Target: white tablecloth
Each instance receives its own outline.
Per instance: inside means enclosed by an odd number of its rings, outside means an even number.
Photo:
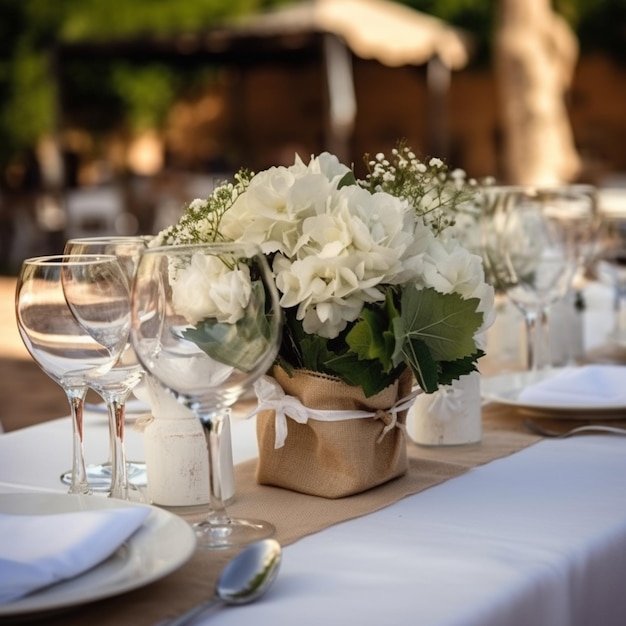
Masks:
[[[207,624],[299,625],[390,624],[505,626],[623,626],[626,622],[626,437],[588,436],[570,439],[544,441],[507,458],[490,463],[366,517],[343,523],[286,547],[280,577],[265,599],[251,606],[227,609],[204,619]],[[57,478],[68,466],[71,451],[70,420],[62,419],[0,436],[0,491],[39,490],[65,491]],[[107,458],[107,436],[104,416],[93,414],[87,416],[86,437],[89,463]],[[255,456],[254,423],[236,421],[232,426],[235,462]],[[127,434],[129,458],[142,458],[142,435],[131,430]]]

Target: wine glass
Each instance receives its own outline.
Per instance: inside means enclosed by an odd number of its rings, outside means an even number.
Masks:
[[[583,262],[586,237],[590,236],[596,219],[593,198],[586,190],[572,186],[541,188],[517,186],[501,186],[484,188],[484,210],[481,218],[483,255],[487,274],[496,288],[507,295],[524,315],[527,332],[527,368],[532,372],[551,365],[548,331],[548,313],[550,306],[564,298],[571,287],[573,278]]]
[[[626,299],[626,217],[622,214],[614,214],[610,212],[605,212],[603,217],[605,227],[600,248],[597,257],[596,271],[600,280],[609,284],[613,291],[613,326],[609,333],[608,339],[616,345],[622,347],[626,346],[626,313],[624,303]]]
[[[110,461],[87,466],[87,479],[93,490],[107,490],[111,497],[127,499],[129,487],[133,487],[132,476],[139,478],[145,476],[145,463],[127,463],[124,440],[126,402],[132,391],[141,380],[144,372],[128,340],[116,364],[106,375],[93,379],[89,386],[102,397],[106,404],[109,422],[110,454]],[[115,256],[128,282],[130,289],[140,254],[147,245],[147,239],[142,237],[106,236],[101,237],[72,238],[65,243],[64,253],[69,255],[104,254]],[[67,483],[72,477],[69,472],[62,475],[62,481]]]
[[[582,281],[589,270],[590,271],[601,248],[605,224],[599,206],[598,188],[590,184],[569,184],[564,188],[577,196],[581,195],[585,198],[582,202],[578,202],[576,212],[572,209],[570,213],[569,227],[573,230],[575,247],[579,258],[578,272]]]
[[[277,292],[265,257],[255,245],[215,243],[149,248],[143,253],[138,266],[132,294],[132,339],[135,350],[144,368],[180,401],[193,411],[202,424],[207,439],[210,473],[209,513],[205,521],[195,525],[200,548],[228,548],[250,542],[275,533],[274,527],[266,521],[229,518],[224,507],[220,471],[220,440],[223,421],[229,409],[271,365],[278,351],[281,329],[281,316]]]
[[[83,442],[83,415],[84,401],[88,386],[93,379],[106,374],[116,362],[127,340],[130,323],[130,298],[128,284],[115,257],[108,255],[60,255],[26,259],[22,264],[16,287],[16,315],[19,332],[28,351],[42,370],[63,388],[70,403],[73,433],[73,450],[72,475],[68,492],[72,494],[86,494],[91,492],[86,475]]]

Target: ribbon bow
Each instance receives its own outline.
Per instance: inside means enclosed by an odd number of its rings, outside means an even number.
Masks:
[[[338,421],[352,419],[372,418],[383,419],[385,426],[378,440],[379,442],[392,429],[399,425],[397,421],[397,415],[411,406],[420,391],[416,390],[400,400],[391,408],[383,411],[379,410],[374,412],[359,410],[328,410],[312,409],[304,406],[296,396],[287,395],[277,382],[270,377],[265,376],[256,381],[254,387],[258,400],[258,406],[245,417],[249,418],[264,410],[273,410],[275,414],[275,449],[283,446],[287,436],[287,416],[300,424],[304,424],[311,418],[321,421]]]

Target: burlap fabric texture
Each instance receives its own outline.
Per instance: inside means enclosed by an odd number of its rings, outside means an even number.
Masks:
[[[274,367],[271,374],[286,394],[298,398],[305,407],[321,410],[357,410],[375,412],[375,417],[330,421],[309,418],[305,425],[287,418],[287,435],[283,447],[275,448],[275,410],[262,410],[257,417],[257,434],[259,449],[259,458],[257,468],[257,483],[276,486],[307,494],[329,498],[339,498],[362,492],[406,473],[407,469],[406,440],[403,426],[406,421],[406,411],[397,414],[397,424],[383,435],[383,431],[392,418],[388,410],[411,391],[412,377],[409,371],[393,384],[374,396],[367,398],[360,387],[349,386],[338,379],[303,370],[295,370],[290,377],[282,368]]]

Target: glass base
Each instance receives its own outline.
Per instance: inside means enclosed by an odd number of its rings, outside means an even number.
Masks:
[[[225,521],[203,521],[193,525],[198,542],[197,547],[202,550],[221,549],[227,549],[242,546],[274,535],[276,531],[275,527],[270,523],[262,520],[233,518],[229,518]]]
[[[86,466],[87,480],[92,491],[97,492],[105,492],[110,490],[111,482],[111,466],[110,462],[99,464]],[[130,488],[146,487],[147,484],[145,463],[127,461],[127,474]],[[61,474],[61,481],[63,484],[70,485],[72,475],[71,470]]]

